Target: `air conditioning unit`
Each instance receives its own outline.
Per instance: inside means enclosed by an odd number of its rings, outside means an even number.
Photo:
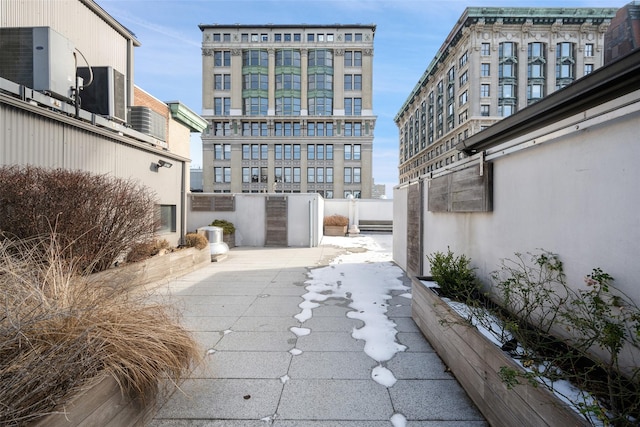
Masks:
[[[124,75],[110,66],[96,66],[92,67],[77,67],[77,75],[83,79],[84,87],[79,96],[81,101],[80,108],[98,115],[125,123],[127,122],[126,91],[126,81]],[[93,74],[93,79],[91,82],[91,74]]]
[[[48,27],[17,27],[15,28],[0,28],[0,76],[6,79],[66,101],[70,101],[72,97],[72,89],[75,85],[75,69],[74,46],[70,40]]]
[[[129,123],[132,128],[140,132],[154,137],[162,141],[166,141],[166,129],[167,121],[165,117],[148,107],[144,106],[131,106],[129,109]]]

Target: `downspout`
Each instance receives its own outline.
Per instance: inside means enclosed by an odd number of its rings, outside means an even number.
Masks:
[[[180,199],[181,201],[181,205],[180,209],[181,211],[180,232],[179,241],[179,245],[185,245],[186,225],[186,206],[187,202],[185,186],[186,186],[186,162],[182,160],[181,187],[181,195]]]
[[[309,223],[309,248],[313,247],[313,211],[312,207],[313,199],[312,199],[308,201],[309,207],[309,219],[308,217]]]

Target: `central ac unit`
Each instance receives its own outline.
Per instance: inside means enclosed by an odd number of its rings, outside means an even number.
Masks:
[[[124,75],[113,68],[109,66],[100,66],[96,67],[77,67],[77,75],[82,78],[85,85],[79,95],[82,109],[105,117],[127,123],[126,93],[126,83]]]
[[[72,97],[72,89],[75,85],[75,69],[74,46],[69,40],[49,27],[17,27],[15,28],[0,28],[0,76],[6,79],[66,101],[70,101]]]

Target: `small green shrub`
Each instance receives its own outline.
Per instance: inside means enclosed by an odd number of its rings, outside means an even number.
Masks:
[[[197,249],[204,249],[209,243],[207,239],[204,235],[196,233],[189,233],[185,235],[185,246],[189,247],[193,247]]]
[[[229,221],[221,219],[216,219],[209,225],[212,226],[221,227],[223,230],[223,234],[233,234],[235,231],[235,227],[233,223]]]
[[[464,255],[456,256],[449,248],[446,254],[438,252],[426,256],[431,266],[431,273],[433,280],[437,282],[443,294],[448,297],[461,301],[469,301],[477,297],[479,288],[477,279],[474,270],[476,269],[470,267],[470,259]]]
[[[167,250],[170,249],[170,245],[168,241],[164,239],[161,240],[155,239],[153,240],[139,243],[133,246],[131,250],[128,254],[126,258],[126,262],[139,262],[149,258],[158,254],[163,250]]]
[[[323,224],[326,226],[347,226],[349,221],[347,217],[338,214],[334,214],[334,215],[324,217]]]

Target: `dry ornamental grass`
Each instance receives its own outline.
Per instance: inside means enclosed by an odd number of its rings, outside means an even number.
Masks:
[[[117,276],[110,276],[110,283],[90,283],[85,276],[76,275],[73,265],[59,256],[60,252],[55,243],[48,240],[15,243],[8,240],[0,240],[0,408],[0,425],[25,425],[49,413],[62,410],[64,405],[80,388],[105,375],[113,375],[124,393],[144,399],[157,393],[160,380],[168,378],[176,382],[197,362],[201,352],[189,333],[178,324],[173,312],[168,307],[158,304],[150,304],[142,293],[128,293],[126,283],[118,283]],[[42,259],[42,253],[48,253],[48,259]]]

